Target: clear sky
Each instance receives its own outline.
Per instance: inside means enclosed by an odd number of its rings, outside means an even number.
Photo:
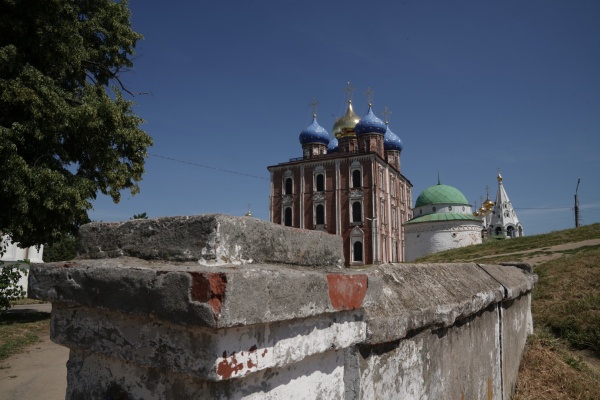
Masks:
[[[494,200],[497,189],[496,175],[500,167],[508,194],[527,235],[574,227],[574,197],[578,176],[582,224],[600,222],[600,1],[555,1],[551,0],[455,1],[184,1],[130,0],[133,28],[146,37],[138,44],[134,69],[123,76],[130,90],[153,93],[134,97],[136,112],[147,121],[143,128],[154,138],[140,194],[132,197],[127,191],[117,206],[100,194],[89,217],[94,220],[119,221],[145,211],[150,217],[212,213],[244,215],[249,204],[254,217],[269,220],[269,173],[265,167],[302,156],[298,135],[311,121],[311,99],[319,100],[318,121],[330,134],[335,119],[344,113],[346,81],[352,81],[354,109],[360,117],[367,113],[366,88],[374,89],[374,111],[381,119],[384,106],[391,110],[390,127],[403,141],[402,172],[413,184],[413,202],[426,187],[436,184],[439,172],[442,183],[458,188],[472,204],[485,194],[487,185]]]

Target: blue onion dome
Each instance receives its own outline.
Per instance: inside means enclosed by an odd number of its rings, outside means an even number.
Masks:
[[[303,145],[311,143],[318,143],[328,145],[330,140],[328,132],[322,127],[318,123],[316,118],[316,114],[313,114],[313,122],[305,129],[300,133],[299,138],[300,143]]]
[[[372,106],[369,103],[369,108],[368,112],[358,123],[355,128],[356,136],[369,133],[374,133],[383,135],[386,131],[386,127],[385,123],[374,114],[372,110]]]
[[[339,152],[338,141],[338,139],[334,137],[334,138],[330,140],[327,150],[327,152],[328,154],[337,153]]]
[[[389,129],[389,125],[386,124],[386,131],[384,135],[384,150],[386,151],[393,150],[401,152],[403,148],[403,144],[400,138],[394,133]]]

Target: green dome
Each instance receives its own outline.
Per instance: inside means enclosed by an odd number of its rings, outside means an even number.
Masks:
[[[469,204],[466,198],[460,191],[453,187],[441,184],[437,184],[426,189],[420,194],[415,203],[415,208],[428,205],[439,204],[469,205]]]

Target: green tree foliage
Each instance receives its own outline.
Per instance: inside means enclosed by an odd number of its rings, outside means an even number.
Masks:
[[[147,213],[145,212],[138,214],[134,214],[132,218],[129,219],[148,219]]]
[[[123,92],[131,94],[122,83],[120,75],[132,67],[133,49],[142,36],[131,29],[130,12],[126,1],[92,0],[0,0],[0,230],[22,246],[55,242],[68,233],[74,234],[80,225],[89,221],[87,213],[98,192],[111,196],[116,203],[120,200],[120,190],[129,189],[133,195],[138,192],[148,148],[153,140],[139,127],[143,121],[132,111],[132,102],[124,99]]]
[[[71,260],[76,257],[77,253],[77,237],[69,234],[65,235],[59,240],[50,245],[44,246],[43,257],[44,262],[48,262],[65,261]]]
[[[19,299],[24,297],[26,293],[21,285],[17,285],[22,275],[26,275],[27,271],[23,269],[18,268],[17,264],[6,264],[0,261],[0,311],[11,308],[10,301]]]

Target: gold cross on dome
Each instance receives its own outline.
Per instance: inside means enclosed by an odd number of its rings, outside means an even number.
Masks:
[[[382,114],[384,115],[385,119],[386,126],[388,123],[389,125],[389,117],[392,112],[391,112],[387,106],[383,108],[385,109],[384,110]]]
[[[355,89],[355,88],[351,86],[351,82],[349,80],[347,83],[347,87],[345,90],[347,94],[347,101],[350,102],[351,102],[352,98],[352,93]]]
[[[318,105],[321,104],[316,100],[318,99],[314,98],[313,99],[309,105],[311,107],[313,114],[313,116],[316,116],[317,114]]]
[[[375,93],[369,86],[366,93],[367,99],[369,106],[372,106],[374,93]]]

